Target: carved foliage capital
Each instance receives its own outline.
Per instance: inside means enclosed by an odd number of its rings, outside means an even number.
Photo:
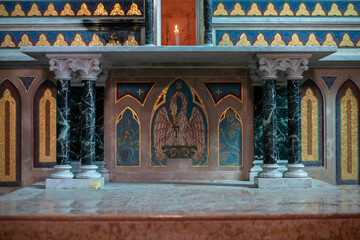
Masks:
[[[308,70],[308,59],[304,58],[295,58],[289,59],[291,58],[286,58],[282,60],[281,64],[286,70],[287,75],[287,79],[291,80],[302,79],[303,77],[303,72]]]
[[[261,74],[261,78],[264,80],[277,79],[277,73],[280,69],[280,71],[284,71],[285,70],[281,64],[282,59],[276,58],[270,58],[260,57],[258,61],[259,66],[258,69]]]
[[[98,58],[86,59],[78,58],[74,58],[76,59],[72,59],[72,64],[71,62],[70,68],[74,71],[79,71],[81,80],[96,80],[98,76],[101,71],[100,64],[100,62]]]
[[[51,58],[49,62],[50,68],[49,66],[49,70],[54,72],[55,76],[55,79],[60,80],[70,80],[71,78],[72,70],[70,66],[72,62],[72,60],[70,59],[65,59]]]

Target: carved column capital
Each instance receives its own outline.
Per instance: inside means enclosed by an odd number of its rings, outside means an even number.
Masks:
[[[258,68],[262,80],[276,80],[278,77],[278,71],[285,71],[284,67],[280,64],[283,60],[284,59],[278,57],[278,56],[271,54],[257,54],[258,62]]]
[[[308,70],[308,59],[306,58],[284,58],[281,64],[286,68],[287,78],[289,80],[301,80],[303,77],[303,72]]]
[[[70,66],[72,62],[72,60],[70,59],[52,58],[50,58],[49,62],[50,68],[49,66],[49,70],[54,72],[56,81],[57,80],[71,80],[72,70]]]
[[[101,55],[99,54],[95,54],[97,55],[87,55],[81,56],[81,55],[75,58],[72,58],[72,62],[70,66],[73,71],[78,71],[80,75],[80,80],[91,80],[96,81],[97,79],[99,74],[101,73],[100,60]]]

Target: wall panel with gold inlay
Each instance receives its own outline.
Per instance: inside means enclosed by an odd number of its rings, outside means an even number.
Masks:
[[[359,116],[360,110],[360,90],[351,80],[347,80],[340,88],[336,97],[336,141],[337,149],[336,147],[337,179],[337,184],[359,184],[359,162],[360,158],[359,147],[359,135],[360,120]]]
[[[10,81],[6,80],[0,86],[0,186],[17,186],[21,185],[21,102],[19,93],[15,86]]]
[[[51,167],[55,165],[56,161],[56,88],[54,84],[49,80],[47,80],[39,87],[35,95],[34,100],[34,167]]]

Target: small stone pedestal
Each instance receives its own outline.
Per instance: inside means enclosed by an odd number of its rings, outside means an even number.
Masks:
[[[92,189],[94,190],[102,188],[105,184],[104,177],[99,177],[101,178],[83,179],[49,179],[51,178],[46,179],[45,186],[46,184],[46,189]]]
[[[308,177],[304,178],[261,178],[255,177],[255,181],[254,182],[256,187],[259,188],[311,188],[312,186],[312,178]]]

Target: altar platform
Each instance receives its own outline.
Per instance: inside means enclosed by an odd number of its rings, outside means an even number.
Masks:
[[[169,239],[316,239],[360,239],[360,189],[359,185],[349,186],[335,186],[314,179],[313,188],[307,189],[256,189],[250,182],[228,181],[187,181],[144,183],[127,182],[109,183],[99,190],[44,190],[42,184],[24,188],[0,197],[0,239]]]

